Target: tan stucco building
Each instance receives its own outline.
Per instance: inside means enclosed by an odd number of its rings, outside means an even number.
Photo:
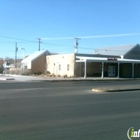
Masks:
[[[136,78],[140,77],[140,45],[138,44],[134,44],[132,45],[128,45],[113,47],[103,48],[96,50],[95,50],[94,54],[64,54],[50,55],[46,56],[46,70],[50,72],[52,74],[63,76],[65,75],[69,76],[84,77],[102,77],[100,78],[107,77],[113,77],[132,78]]]
[[[100,49],[95,50],[93,54],[81,54],[77,53],[65,54],[53,54],[45,50],[35,52],[23,60],[22,59],[22,63],[21,67],[23,71],[27,70],[31,73],[37,73],[35,72],[45,73],[49,72],[50,73],[57,76],[63,76],[74,77],[72,76],[79,77],[102,77],[100,78],[107,77],[136,78],[140,78],[140,45],[138,44],[134,44],[132,45],[128,45],[112,47],[98,48]]]
[[[75,54],[64,54],[62,55],[58,54],[56,55],[48,55],[46,58],[46,64],[47,72],[48,70],[51,74],[63,76],[65,75],[70,76],[74,76],[75,60]]]

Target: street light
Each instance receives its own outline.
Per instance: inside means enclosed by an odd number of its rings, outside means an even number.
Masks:
[[[23,50],[23,60],[25,57],[25,48],[20,48],[20,50]]]

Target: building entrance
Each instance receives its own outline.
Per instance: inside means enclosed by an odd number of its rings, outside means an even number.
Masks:
[[[116,75],[116,66],[108,66],[108,76],[111,77],[115,77]]]

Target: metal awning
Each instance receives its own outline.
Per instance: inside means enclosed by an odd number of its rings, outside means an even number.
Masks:
[[[108,58],[96,57],[84,57],[76,56],[76,62],[86,62],[84,61],[89,62],[101,62],[116,63],[140,63],[140,60],[132,59],[128,59],[114,58],[110,57],[112,58]]]

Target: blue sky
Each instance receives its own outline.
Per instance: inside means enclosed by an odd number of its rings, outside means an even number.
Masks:
[[[37,38],[49,38],[70,37],[74,37],[106,35],[121,34],[136,33],[140,33],[140,17],[139,19],[140,13],[139,7],[140,1],[138,0],[78,0],[1,0],[0,9],[0,49],[1,47],[0,57],[14,57],[15,53],[15,42],[17,42],[18,48],[25,48],[26,56],[38,50],[38,42]],[[133,36],[110,37],[106,38],[82,38],[79,42],[79,53],[92,53],[96,49],[103,46],[112,46],[126,44],[134,44],[140,42],[140,35]],[[61,39],[62,40],[42,40],[41,46],[41,50],[46,49],[52,52],[65,53],[74,53],[74,39],[65,40]],[[18,58],[22,58],[23,51],[19,49],[18,54]]]

